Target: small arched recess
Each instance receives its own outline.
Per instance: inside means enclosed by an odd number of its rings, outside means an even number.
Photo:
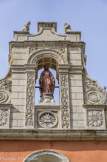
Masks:
[[[68,158],[65,156],[57,152],[48,150],[39,150],[41,151],[37,151],[32,153],[25,158],[23,162],[70,162]]]

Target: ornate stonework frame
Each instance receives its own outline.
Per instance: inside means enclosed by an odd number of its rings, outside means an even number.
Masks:
[[[66,64],[67,62],[64,57],[63,54],[62,54],[57,51],[50,49],[45,49],[43,50],[39,50],[36,52],[35,52],[29,56],[28,61],[28,65],[36,64],[40,58],[47,57],[48,57],[52,58],[56,60],[58,64],[57,70],[60,86],[60,104],[61,108],[60,112],[61,111],[60,115],[61,117],[61,121],[59,121],[63,124],[61,124],[61,128],[68,129],[70,128],[70,111],[69,94],[69,81],[68,77],[69,67],[70,69],[69,65]],[[62,100],[64,97],[66,101],[64,101],[63,103]],[[64,102],[67,104],[65,106]],[[61,79],[62,79],[64,80],[62,82]],[[64,79],[62,78],[66,78]],[[27,86],[28,88],[28,85]]]

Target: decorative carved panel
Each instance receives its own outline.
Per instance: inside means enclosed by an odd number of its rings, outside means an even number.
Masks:
[[[106,104],[107,99],[107,95],[105,89],[101,88],[98,84],[97,81],[91,79],[87,76],[86,75],[85,86],[85,104],[90,104],[97,105]]]
[[[35,74],[34,73],[30,73],[30,71],[27,75],[27,93],[26,91],[27,96],[26,99],[27,97],[26,101],[27,99],[26,104],[26,120],[25,125],[28,126],[33,126],[34,124],[34,101],[35,87]]]
[[[10,112],[10,106],[12,105],[9,104],[5,104],[7,105],[0,105],[0,128],[9,128]]]
[[[60,93],[61,107],[61,116],[62,124],[62,128],[69,128],[70,126],[70,112],[69,97],[69,93],[68,78],[68,74],[62,73],[60,75]]]
[[[8,119],[8,110],[0,110],[0,126],[3,126],[7,125]]]
[[[56,126],[57,124],[57,118],[55,113],[51,112],[43,112],[39,114],[38,117],[38,124],[43,128],[51,128]]]
[[[90,129],[105,129],[105,120],[104,109],[93,108],[90,108],[86,109],[86,127]]]

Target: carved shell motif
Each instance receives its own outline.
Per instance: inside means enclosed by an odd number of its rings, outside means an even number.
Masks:
[[[90,104],[97,105],[106,104],[107,99],[107,95],[105,89],[101,88],[98,84],[97,81],[91,79],[87,76],[86,75],[85,86],[85,104]]]

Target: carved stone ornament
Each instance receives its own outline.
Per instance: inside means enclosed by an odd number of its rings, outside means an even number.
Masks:
[[[102,127],[104,125],[103,112],[102,110],[87,110],[87,119],[88,127]]]
[[[33,126],[34,122],[33,120],[34,116],[34,100],[35,86],[35,77],[34,73],[28,73],[27,76],[27,96],[26,111],[26,121],[25,125],[28,126]]]
[[[50,112],[43,112],[39,114],[38,118],[38,122],[41,127],[46,128],[51,128],[56,126],[57,122],[57,118],[54,113]]]
[[[0,89],[0,104],[9,103],[10,103],[10,92],[6,90],[2,89]]]
[[[72,32],[71,28],[69,24],[65,23],[64,25],[65,29],[65,33],[68,34],[70,34]]]
[[[69,97],[68,82],[68,74],[61,74],[60,78],[61,80],[61,92],[60,90],[61,96],[61,108],[62,114],[61,112],[62,122],[62,128],[69,128],[70,124],[70,119],[69,104]]]
[[[97,105],[106,104],[107,99],[107,95],[105,89],[102,88],[98,85],[97,81],[91,79],[87,76],[86,75],[85,88],[85,104],[90,104]]]
[[[29,32],[30,21],[26,23],[23,28],[22,31],[27,32]]]
[[[2,79],[1,81],[0,79],[0,88],[7,90],[11,92],[12,82],[11,81],[6,79]]]
[[[0,126],[6,126],[8,121],[8,110],[0,110]]]

